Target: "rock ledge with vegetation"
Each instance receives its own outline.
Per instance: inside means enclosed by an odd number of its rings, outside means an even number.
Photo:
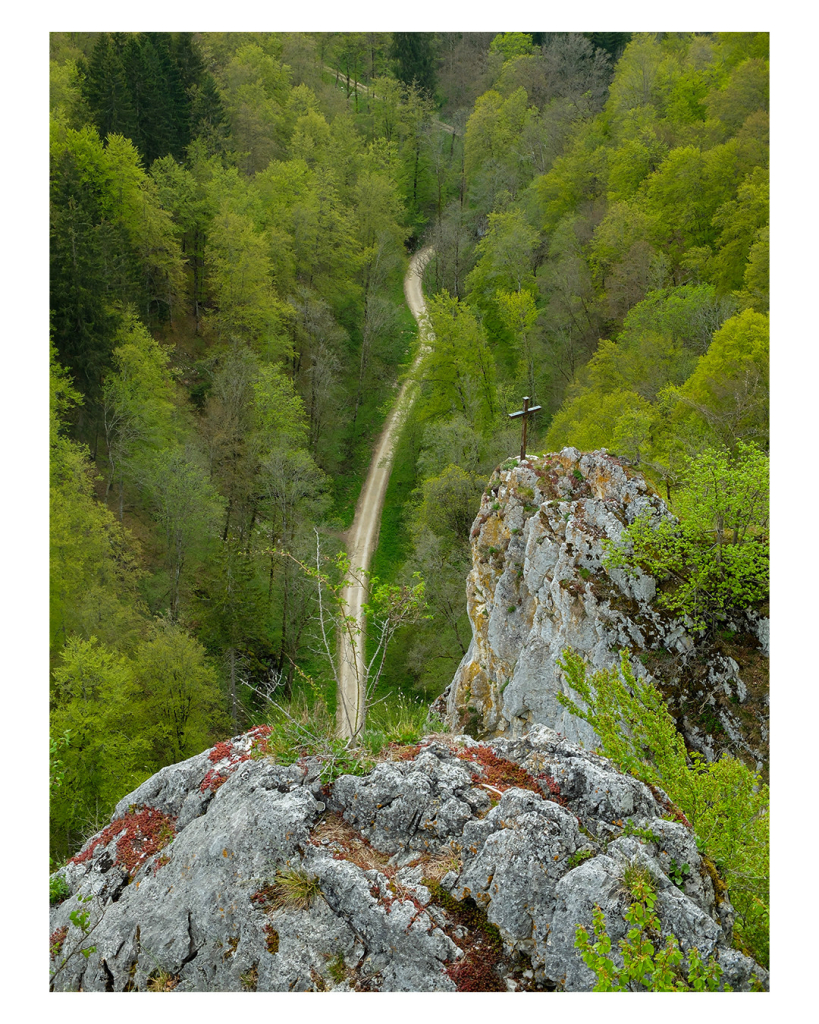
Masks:
[[[621,648],[630,650],[636,672],[657,682],[688,745],[712,759],[726,751],[764,772],[768,761],[767,618],[752,610],[725,624],[722,633],[704,638],[657,605],[657,581],[638,570],[634,575],[604,565],[603,540],[617,541],[623,529],[644,512],[670,518],[666,505],[631,464],[602,450],[585,453],[569,447],[558,453],[509,460],[493,472],[471,531],[473,566],[467,581],[467,602],[474,637],[453,681],[434,707],[451,728],[477,737],[522,735],[535,723],[547,725],[574,741],[593,748],[597,742],[591,726],[570,714],[556,699],[557,692],[568,692],[558,662],[566,648],[574,649],[596,670],[617,666]]]
[[[593,909],[599,904],[615,951],[627,928],[622,912],[629,905],[628,872],[647,868],[663,936],[674,933],[684,954],[695,946],[703,960],[714,956],[733,990],[767,987],[767,972],[731,946],[734,913],[714,864],[699,855],[693,832],[664,794],[617,770],[611,761],[581,749],[546,727],[533,725],[525,737],[479,742],[465,736],[434,735],[411,747],[390,747],[369,774],[322,781],[327,766],[314,757],[283,767],[265,755],[266,727],[260,727],[159,772],[120,802],[108,824],[58,874],[64,899],[51,909],[51,985],[56,991],[451,991],[590,990],[596,979],[574,946],[578,924],[591,930]]]

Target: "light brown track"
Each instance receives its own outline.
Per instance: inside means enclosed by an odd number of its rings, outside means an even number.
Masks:
[[[347,534],[347,549],[352,569],[360,580],[364,580],[378,541],[383,505],[393,461],[395,444],[415,397],[417,388],[413,378],[432,338],[427,319],[421,283],[423,267],[432,251],[430,247],[416,253],[411,259],[404,283],[406,301],[418,324],[421,343],[410,373],[401,388],[375,448],[364,485],[360,494],[353,522]],[[346,738],[357,735],[363,726],[366,708],[365,628],[366,622],[363,606],[367,598],[364,585],[351,579],[342,593],[346,614],[354,619],[353,640],[343,631],[339,643],[338,697],[336,726],[339,736]]]

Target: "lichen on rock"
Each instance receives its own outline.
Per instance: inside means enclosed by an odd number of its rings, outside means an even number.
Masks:
[[[558,663],[565,649],[572,648],[596,670],[617,666],[621,648],[630,650],[636,674],[656,680],[690,745],[712,759],[726,750],[764,772],[767,765],[767,620],[754,610],[726,624],[726,639],[701,636],[656,604],[657,581],[638,570],[632,574],[606,566],[603,540],[618,541],[624,527],[648,509],[657,517],[672,517],[664,502],[626,461],[602,451],[583,453],[568,447],[558,453],[511,461],[493,472],[471,531],[473,565],[465,587],[473,638],[451,684],[434,706],[451,728],[478,737],[521,736],[535,723],[543,724],[591,749],[598,739],[589,725],[570,714],[557,700],[556,693],[569,693]]]

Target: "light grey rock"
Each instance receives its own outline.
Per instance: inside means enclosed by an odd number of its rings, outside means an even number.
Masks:
[[[472,776],[463,763],[456,760],[447,750],[433,746],[421,752],[414,761],[380,763],[368,777],[344,776],[336,783],[329,807],[341,811],[345,819],[361,831],[377,848],[395,855],[430,852],[438,849],[454,835],[460,835],[464,825],[473,815],[473,808],[486,802],[475,793]]]
[[[736,660],[712,653],[705,640],[680,619],[657,607],[657,581],[645,574],[604,567],[604,542],[618,540],[625,526],[646,510],[658,519],[673,519],[663,502],[627,463],[603,451],[584,453],[570,448],[538,458],[531,456],[509,469],[497,468],[489,482],[471,532],[473,566],[467,580],[467,605],[472,627],[472,640],[450,686],[434,706],[452,728],[478,737],[519,736],[541,723],[590,750],[599,744],[592,728],[562,707],[556,695],[570,692],[558,663],[566,649],[572,648],[595,669],[617,667],[621,648],[631,651],[635,672],[651,678],[638,656],[658,651],[663,664],[660,682],[680,700],[680,717],[686,716],[692,740],[709,759],[727,751],[751,763],[767,761],[767,708],[757,703],[752,711],[733,711],[747,704],[749,692]],[[735,627],[757,637],[762,655],[767,656],[767,621],[751,611]],[[690,716],[711,695],[719,705],[712,716],[698,726]],[[700,670],[703,663],[709,666],[704,678]]]
[[[703,957],[716,956],[734,989],[751,989],[753,974],[767,987],[767,973],[730,947],[733,912],[726,899],[719,906],[689,828],[663,819],[661,805],[646,787],[547,727],[535,725],[526,736],[481,744],[467,737],[427,740],[413,760],[381,763],[368,775],[338,778],[329,794],[321,790],[315,760],[284,767],[262,759],[241,759],[250,750],[247,737],[234,737],[224,758],[225,744],[158,774],[118,804],[119,818],[145,814],[146,800],[156,799],[176,835],[129,872],[123,862],[123,833],[100,832],[62,872],[73,895],[51,911],[52,942],[67,928],[60,953],[51,960],[54,990],[115,991],[170,988],[174,991],[456,991],[460,968],[478,969],[488,947],[473,944],[482,912],[503,940],[493,975],[500,990],[554,989],[589,990],[594,980],[574,947],[577,925],[590,927],[593,907],[601,905],[614,945],[625,932],[623,875],[628,864],[645,864],[654,881],[663,934],[675,933],[684,951],[696,946]],[[309,884],[309,902],[300,908],[277,899],[273,886],[282,871],[294,872]],[[69,915],[80,906],[90,913],[89,958],[78,953],[81,938]],[[214,765],[224,781],[212,785]],[[136,850],[145,837],[130,840]]]

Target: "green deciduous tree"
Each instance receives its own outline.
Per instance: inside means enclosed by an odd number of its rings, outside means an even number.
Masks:
[[[81,398],[55,359],[52,351],[52,378],[50,453],[50,641],[53,660],[67,640],[74,634],[86,638],[95,635],[105,643],[128,647],[141,623],[142,604],[137,589],[139,573],[134,542],[117,522],[107,508],[96,501],[93,491],[93,469],[86,449],[65,436],[65,420],[70,409]]]
[[[476,247],[477,264],[467,279],[467,288],[481,298],[495,290],[520,291],[525,287],[534,288],[534,254],[538,241],[537,232],[528,224],[522,210],[513,209],[507,212],[489,214],[489,231]]]
[[[215,669],[207,662],[204,647],[178,624],[167,619],[158,619],[150,635],[135,651],[133,673],[141,694],[143,727],[150,743],[153,763],[161,765],[171,764],[192,756],[206,748],[229,728],[224,698],[219,689]]]
[[[114,339],[114,371],[106,376],[103,388],[103,419],[108,459],[107,497],[116,481],[119,486],[118,506],[120,521],[123,517],[125,479],[150,452],[158,450],[170,443],[173,437],[174,379],[169,367],[170,354],[154,340],[132,310],[123,313],[121,326]]]
[[[491,423],[495,416],[497,408],[494,362],[482,328],[470,306],[457,300],[444,292],[427,302],[427,309],[436,340],[435,344],[422,365],[420,373],[424,391],[422,407],[429,416],[462,414],[474,429],[481,429]]]
[[[275,55],[253,41],[239,47],[224,67],[220,75],[223,101],[230,120],[232,135],[242,171],[250,175],[264,169],[271,159],[283,157],[287,124],[284,109],[289,88],[290,69]]]
[[[71,741],[62,754],[65,774],[59,792],[52,796],[52,836],[62,858],[78,844],[82,833],[89,834],[101,827],[118,799],[141,782],[151,769],[148,746],[138,727],[138,690],[129,661],[93,636],[85,639],[73,635],[65,645],[53,673],[51,712],[51,731],[54,736],[70,732]]]
[[[223,515],[224,501],[215,491],[208,477],[201,457],[191,445],[178,444],[158,452],[145,463],[143,482],[153,513],[164,533],[166,565],[168,577],[167,597],[170,616],[174,621],[179,615],[182,573],[191,556],[199,553],[209,540],[214,539]]]
[[[738,439],[767,443],[769,430],[768,415],[769,391],[769,323],[767,315],[748,309],[726,321],[716,333],[708,350],[700,359],[689,379],[672,396],[678,400],[675,420],[696,434],[715,439],[721,444],[733,449]]]
[[[529,395],[534,399],[536,395],[535,368],[535,345],[533,334],[538,315],[535,299],[531,292],[526,289],[515,292],[497,291],[496,298],[500,317],[504,325],[512,335],[522,364],[525,368],[525,376]]]

